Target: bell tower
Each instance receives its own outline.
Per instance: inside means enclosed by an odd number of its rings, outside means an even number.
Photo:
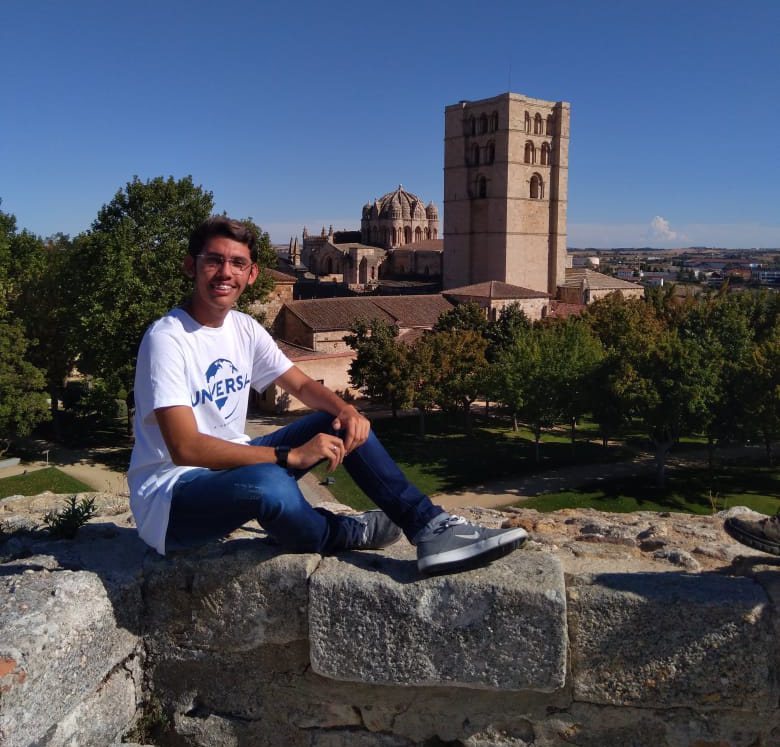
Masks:
[[[570,106],[567,102],[551,102],[506,92],[496,97],[471,102],[463,101],[445,108],[444,189],[444,266],[443,285],[445,289],[495,280],[556,295],[558,284],[563,282],[566,251],[566,219]]]

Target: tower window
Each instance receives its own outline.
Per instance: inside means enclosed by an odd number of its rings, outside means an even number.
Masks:
[[[498,123],[499,121],[498,114],[495,110],[491,116],[491,131],[494,132],[498,130]]]
[[[537,113],[534,118],[534,134],[542,134],[542,121],[541,114]]]
[[[492,141],[488,143],[487,150],[487,163],[492,164],[495,159],[495,147]]]
[[[475,118],[471,115],[469,122],[469,131],[471,135],[475,135],[476,133],[476,123]]]
[[[471,165],[478,166],[480,161],[479,148],[477,144],[472,145],[471,161]]]
[[[536,156],[534,144],[530,141],[527,141],[525,145],[524,156],[525,163],[530,164],[534,164],[535,162]]]
[[[526,133],[530,133],[531,131],[531,121],[529,113],[526,110],[524,118],[524,129]]]
[[[549,144],[545,142],[541,147],[541,165],[550,165],[550,148]]]
[[[535,174],[531,177],[530,184],[530,197],[533,199],[544,199],[544,186],[542,178],[540,174]]]
[[[481,135],[488,131],[488,120],[486,114],[483,113],[480,118],[480,125],[479,129]]]
[[[546,135],[553,135],[553,123],[554,119],[552,113],[546,117]]]

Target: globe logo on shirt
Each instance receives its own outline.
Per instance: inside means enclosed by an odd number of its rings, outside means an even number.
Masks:
[[[212,362],[205,371],[206,387],[194,393],[192,400],[193,408],[212,401],[226,420],[232,416],[237,408],[240,401],[239,393],[251,383],[248,375],[242,376],[234,364],[226,358],[219,358]]]

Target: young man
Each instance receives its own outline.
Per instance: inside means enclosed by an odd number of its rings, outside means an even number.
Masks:
[[[140,344],[135,381],[135,443],[128,475],[132,508],[141,538],[159,552],[197,544],[225,535],[254,518],[285,550],[326,553],[358,549],[379,549],[399,539],[402,531],[417,548],[418,569],[429,574],[478,564],[512,551],[527,539],[523,529],[488,530],[446,513],[408,482],[371,431],[369,421],[352,406],[293,366],[257,321],[232,309],[244,289],[258,277],[255,235],[242,224],[216,215],[194,230],[183,270],[195,281],[191,299],[151,325]],[[359,486],[382,509],[350,517],[312,508],[303,497],[295,481],[323,459],[331,471],[342,463]],[[250,441],[244,433],[249,387],[262,391],[273,382],[317,412],[271,434]]]

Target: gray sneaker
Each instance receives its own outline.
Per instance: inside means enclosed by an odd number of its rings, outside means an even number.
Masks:
[[[423,573],[432,574],[464,569],[483,564],[508,554],[523,544],[528,536],[523,528],[501,529],[489,529],[467,522],[464,518],[444,513],[430,521],[417,535],[414,542],[417,546],[418,570]]]
[[[735,517],[728,518],[724,523],[724,529],[732,537],[744,545],[775,555],[780,555],[780,515],[776,515],[757,520],[752,520]]]
[[[349,538],[346,543],[345,550],[362,550],[381,549],[394,543],[400,539],[402,531],[396,524],[391,521],[382,510],[373,510],[352,516],[344,516],[348,526],[348,534]]]

